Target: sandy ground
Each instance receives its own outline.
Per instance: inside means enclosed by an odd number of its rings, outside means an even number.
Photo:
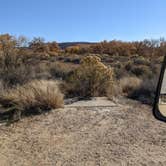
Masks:
[[[108,101],[104,98],[96,98],[91,101],[82,101],[67,105],[66,105],[64,109],[53,110],[53,111],[44,115],[40,115],[33,117],[24,118],[19,122],[7,127],[2,125],[0,128],[0,166],[138,166],[166,166],[166,123],[161,122],[156,120],[152,115],[150,107],[130,100],[124,99],[116,100],[115,103]]]

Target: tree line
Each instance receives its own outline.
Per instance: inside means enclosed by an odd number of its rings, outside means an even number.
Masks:
[[[110,55],[127,56],[138,55],[146,57],[162,56],[166,51],[166,42],[164,38],[162,38],[155,40],[154,39],[148,40],[148,39],[141,41],[126,42],[117,40],[108,41],[104,41],[96,43],[89,44],[83,43],[84,44],[79,43],[79,44],[75,43],[74,45],[63,48],[62,49],[56,41],[50,42],[45,42],[44,38],[39,37],[35,37],[31,40],[27,40],[29,39],[24,36],[21,36],[17,37],[7,34],[1,34],[0,37],[0,50],[1,52],[5,50],[6,49],[12,48],[23,49],[28,49],[34,52],[35,53],[59,53],[64,52],[62,53],[77,54],[106,54]]]

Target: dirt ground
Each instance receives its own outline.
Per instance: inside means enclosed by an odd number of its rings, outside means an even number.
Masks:
[[[98,98],[91,101],[84,101],[78,102],[68,105],[63,109],[54,110],[46,114],[22,119],[21,121],[10,126],[0,126],[0,166],[138,166],[166,166],[166,123],[158,121],[152,116],[151,107],[139,103],[131,100],[123,99],[117,99],[115,103],[114,103],[103,98]]]

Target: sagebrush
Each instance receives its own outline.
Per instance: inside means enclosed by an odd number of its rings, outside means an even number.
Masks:
[[[106,95],[107,91],[108,88],[112,88],[113,84],[113,70],[102,63],[100,58],[95,56],[88,56],[83,58],[79,67],[74,71],[69,80],[69,82],[71,86],[77,95],[84,97],[102,96]]]

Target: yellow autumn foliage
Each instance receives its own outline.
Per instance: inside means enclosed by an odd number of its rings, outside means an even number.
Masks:
[[[113,88],[113,70],[102,63],[100,58],[96,56],[87,56],[81,60],[80,68],[79,66],[74,72],[70,79],[71,84],[77,94],[83,97],[102,96],[106,95],[108,87],[110,90],[112,86]]]

